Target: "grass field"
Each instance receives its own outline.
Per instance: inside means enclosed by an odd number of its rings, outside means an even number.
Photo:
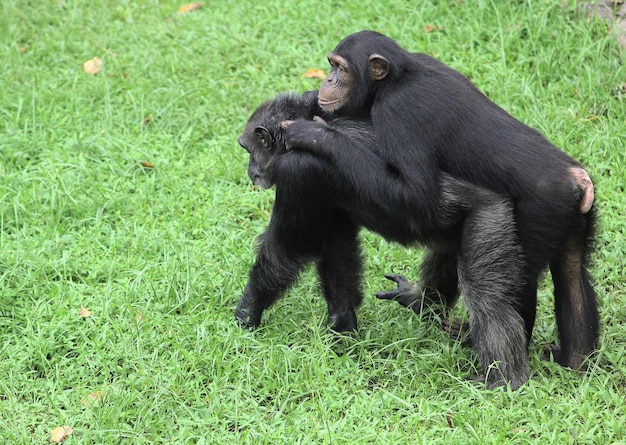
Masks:
[[[181,3],[170,1],[3,0],[0,4],[0,420],[0,444],[46,444],[56,426],[72,426],[68,444],[236,443],[273,444],[614,444],[626,444],[626,293],[624,286],[626,235],[624,182],[626,178],[626,68],[606,23],[587,20],[572,1],[377,1],[365,7],[358,2],[208,1],[198,10],[177,16]],[[317,89],[320,81],[302,77],[309,68],[327,69],[326,55],[345,35],[365,28],[382,31],[408,49],[434,55],[470,77],[492,99],[589,167],[596,186],[596,205],[601,216],[593,273],[601,303],[602,335],[600,349],[585,375],[540,360],[543,346],[556,340],[551,287],[547,281],[540,287],[538,319],[530,349],[532,379],[517,392],[484,391],[465,381],[478,371],[473,351],[452,341],[437,327],[394,304],[373,298],[375,291],[391,287],[382,274],[394,271],[416,279],[420,249],[405,249],[365,232],[367,298],[359,313],[360,332],[338,349],[325,334],[326,309],[312,270],[307,271],[294,289],[268,312],[260,329],[244,333],[234,321],[233,312],[254,258],[255,239],[268,223],[274,193],[253,188],[246,175],[247,155],[235,142],[253,108],[280,91]],[[102,71],[94,76],[83,71],[83,63],[95,57],[103,59]]]

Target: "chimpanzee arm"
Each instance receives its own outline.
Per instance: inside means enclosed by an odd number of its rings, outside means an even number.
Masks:
[[[420,215],[420,222],[426,225],[437,220],[439,211],[436,206],[440,196],[439,183],[440,169],[436,168],[427,171],[420,168],[418,163],[402,166],[389,162],[381,156],[376,146],[376,138],[371,122],[366,120],[346,119],[337,119],[328,124],[319,118],[314,121],[299,119],[289,124],[286,129],[286,144],[292,150],[305,150],[327,160],[344,182],[366,203],[382,206],[393,216],[404,219],[409,215]]]
[[[281,156],[277,161],[276,196],[269,225],[261,238],[255,262],[251,269],[246,287],[235,312],[236,317],[244,327],[255,327],[260,324],[262,313],[292,285],[306,264],[327,257],[322,247],[328,245],[327,240],[337,236],[338,229],[333,226],[333,212],[327,186],[326,162],[304,153],[294,153]],[[338,258],[333,257],[324,261],[330,269],[349,270],[352,265],[356,268],[355,277],[360,273],[358,241],[354,235],[355,244],[346,248]],[[339,324],[338,329],[351,330],[356,327],[356,322],[346,324],[345,319],[351,320],[354,314],[340,304],[342,295],[333,299],[335,313],[328,314]],[[359,280],[350,280],[358,290]]]

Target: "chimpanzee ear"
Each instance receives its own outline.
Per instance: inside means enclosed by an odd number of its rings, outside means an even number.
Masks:
[[[267,148],[271,148],[272,144],[272,138],[271,134],[268,129],[262,126],[257,126],[255,129],[255,133],[259,141]]]
[[[370,79],[375,81],[380,80],[384,78],[388,75],[389,71],[389,64],[388,60],[384,57],[378,54],[371,54],[368,59],[370,70]]]

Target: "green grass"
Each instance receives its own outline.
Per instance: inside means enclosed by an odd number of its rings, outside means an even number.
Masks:
[[[0,443],[46,443],[55,426],[71,425],[75,430],[66,443],[159,443],[490,444],[513,443],[605,444],[626,442],[626,294],[623,283],[626,243],[625,198],[626,72],[623,58],[603,23],[584,20],[572,2],[528,0],[524,2],[466,1],[427,2],[381,1],[364,6],[357,2],[206,2],[203,9],[178,17],[179,2],[153,0],[108,2],[3,0],[0,4],[0,396]],[[247,155],[235,142],[253,108],[279,91],[316,89],[320,82],[301,77],[308,68],[327,68],[325,56],[343,36],[366,27],[386,33],[408,49],[433,54],[470,77],[491,98],[588,166],[594,179],[601,218],[593,273],[601,301],[602,341],[598,355],[584,376],[540,360],[543,345],[557,340],[549,283],[541,286],[538,320],[530,350],[532,379],[516,393],[490,392],[472,387],[465,379],[476,373],[477,357],[436,328],[396,305],[368,297],[360,311],[359,335],[337,347],[324,335],[325,305],[310,269],[293,290],[267,313],[260,330],[242,332],[232,315],[254,257],[255,238],[268,223],[274,193],[253,189],[246,176]],[[367,295],[391,285],[382,276],[392,270],[415,278],[420,249],[404,249],[364,232]],[[96,55],[104,60],[104,70],[94,77],[82,71],[82,63]],[[103,396],[91,405],[83,400],[99,390]],[[82,305],[93,312],[87,319],[77,316]],[[444,27],[441,31],[424,32],[427,24]]]

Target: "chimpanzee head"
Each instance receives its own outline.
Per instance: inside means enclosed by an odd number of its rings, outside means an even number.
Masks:
[[[338,112],[354,115],[369,115],[374,94],[381,81],[390,82],[397,72],[401,71],[407,53],[391,39],[373,31],[362,31],[345,37],[333,51],[327,56],[331,69],[319,91],[319,105],[325,112]]]
[[[284,133],[281,123],[299,118],[312,118],[317,107],[317,90],[299,95],[295,93],[281,93],[277,97],[262,104],[253,112],[246,125],[242,134],[238,139],[239,144],[250,154],[248,174],[253,184],[266,189],[270,188],[275,182],[275,166],[277,157],[286,152]]]

